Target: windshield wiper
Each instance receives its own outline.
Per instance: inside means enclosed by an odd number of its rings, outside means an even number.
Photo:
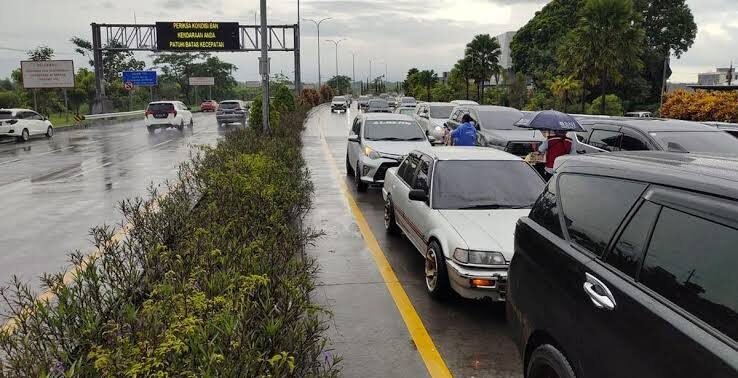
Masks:
[[[481,205],[476,205],[458,208],[461,210],[470,210],[474,209],[475,210],[480,209],[478,210],[491,209],[523,209],[532,208],[532,205],[511,205],[489,204],[479,204]]]
[[[404,141],[408,140],[404,138],[390,137],[386,137],[384,138],[370,139],[373,141]]]

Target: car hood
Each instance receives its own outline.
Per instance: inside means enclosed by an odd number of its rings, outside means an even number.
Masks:
[[[427,140],[419,141],[369,141],[365,140],[363,144],[378,152],[384,154],[393,155],[400,157],[407,155],[413,150],[431,146]]]
[[[439,210],[442,216],[448,221],[467,244],[469,249],[485,251],[497,251],[502,253],[507,261],[511,261],[514,251],[514,232],[518,219],[529,214],[531,209],[498,209],[494,210]]]
[[[507,142],[512,141],[544,141],[545,139],[542,133],[537,130],[499,130],[481,129],[479,132],[489,140],[495,140]]]
[[[434,127],[441,127],[443,128],[445,123],[449,120],[448,119],[442,118],[430,118],[430,120]]]

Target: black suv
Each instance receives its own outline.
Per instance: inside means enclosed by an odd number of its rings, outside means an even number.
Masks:
[[[463,114],[469,114],[478,127],[477,140],[477,145],[496,148],[518,156],[523,157],[536,150],[539,144],[543,142],[545,138],[540,131],[520,128],[513,125],[523,117],[523,113],[514,108],[486,105],[471,105],[469,106],[456,106],[445,125],[449,129],[456,129],[462,122]]]
[[[515,232],[515,253],[510,266],[507,311],[512,333],[523,357],[526,377],[738,377],[738,160],[717,158],[694,154],[658,152],[595,154],[565,159],[529,214],[519,220]]]
[[[611,152],[626,151],[660,150],[674,152],[692,152],[734,156],[738,156],[738,140],[734,138],[725,138],[726,133],[718,128],[695,122],[655,118],[612,118],[604,117],[598,118],[582,117],[577,119],[587,132],[579,133],[582,142]]]

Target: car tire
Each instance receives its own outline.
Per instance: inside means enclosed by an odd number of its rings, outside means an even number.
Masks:
[[[177,129],[180,131],[183,131],[184,129],[184,123],[183,119],[178,127],[177,125]]]
[[[526,378],[577,378],[570,364],[564,355],[555,347],[549,344],[545,344],[536,348],[533,352],[528,363],[527,374]]]
[[[53,137],[54,133],[53,127],[52,126],[48,126],[47,128],[46,137]]]
[[[424,267],[426,287],[429,294],[432,298],[440,300],[448,298],[451,294],[451,290],[448,275],[447,267],[445,261],[445,257],[442,249],[436,241],[432,241],[428,247],[424,261]]]
[[[347,150],[346,163],[346,175],[350,177],[351,177],[355,176],[355,172],[353,168],[350,164],[349,161],[348,152]]]
[[[389,195],[385,202],[384,213],[384,223],[386,232],[391,235],[397,235],[401,232],[397,224],[395,216],[394,207],[390,196]]]
[[[147,126],[148,131],[150,134],[154,134],[156,130],[156,128],[154,127],[149,126],[148,128]]]
[[[188,126],[191,130],[192,129],[194,125],[194,121],[193,118],[190,118],[190,121]]]
[[[359,164],[357,160],[355,171],[354,169],[354,176],[357,192],[362,193],[366,192],[368,188],[368,184],[363,182],[361,179],[361,172]]]
[[[30,138],[30,135],[28,130],[27,129],[23,129],[21,133],[21,136],[18,137],[17,140],[19,143],[23,143],[27,142]]]

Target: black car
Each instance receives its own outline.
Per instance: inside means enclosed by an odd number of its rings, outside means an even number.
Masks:
[[[519,219],[515,233],[515,253],[510,265],[507,310],[511,331],[523,358],[526,377],[722,377],[738,377],[738,211],[738,160],[695,154],[656,152],[596,154],[565,159],[527,217]]]
[[[715,127],[695,122],[656,118],[596,118],[582,117],[577,120],[588,131],[580,134],[583,142],[610,152],[623,151],[638,151],[651,150],[676,152],[705,153],[723,155],[738,156],[738,138],[725,138],[725,132]]]
[[[469,105],[455,107],[446,123],[446,127],[452,130],[457,128],[462,122],[461,120],[464,114],[469,114],[478,127],[477,140],[477,145],[500,149],[515,155],[523,157],[537,150],[538,145],[546,139],[540,131],[523,129],[513,125],[523,117],[523,113],[515,108],[496,106]]]

